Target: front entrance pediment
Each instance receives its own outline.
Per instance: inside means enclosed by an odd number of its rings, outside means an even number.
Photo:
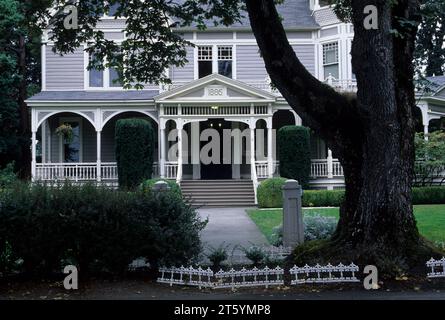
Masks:
[[[231,102],[245,102],[254,101],[275,102],[276,97],[265,91],[250,86],[242,82],[224,77],[218,74],[214,74],[185,85],[163,93],[155,98],[155,102],[158,103],[172,102],[183,103],[194,102],[199,103],[215,101],[216,102],[226,101]]]

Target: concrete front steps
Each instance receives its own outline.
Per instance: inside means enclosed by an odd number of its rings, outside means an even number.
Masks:
[[[194,207],[246,207],[255,206],[255,197],[253,183],[251,180],[183,180],[181,183],[181,189],[185,198],[189,200]]]

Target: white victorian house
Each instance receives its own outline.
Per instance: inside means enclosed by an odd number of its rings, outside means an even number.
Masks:
[[[304,125],[280,94],[272,88],[254,36],[246,19],[241,23],[228,27],[209,27],[205,32],[192,27],[177,31],[196,46],[188,48],[187,62],[183,68],[172,67],[168,71],[173,84],[169,86],[148,85],[142,90],[125,90],[113,81],[117,74],[113,69],[87,71],[89,57],[82,46],[72,54],[61,56],[53,53],[51,42],[44,36],[42,40],[42,91],[27,101],[32,117],[32,175],[34,180],[53,182],[69,179],[77,182],[94,181],[112,184],[118,181],[114,147],[114,133],[116,120],[132,117],[141,117],[149,120],[157,131],[158,139],[154,172],[159,177],[177,180],[185,192],[202,204],[227,205],[248,205],[256,203],[256,187],[260,180],[279,174],[279,159],[275,158],[273,132],[285,125]],[[349,54],[353,35],[352,25],[339,22],[329,5],[325,7],[316,0],[288,0],[282,5],[278,6],[289,41],[301,61],[314,76],[341,91],[355,91],[356,87]],[[235,142],[241,145],[233,147],[232,157],[238,156],[243,159],[242,163],[203,164],[196,160],[203,145],[201,134],[207,127],[217,130],[234,129],[250,133],[248,139]],[[311,139],[312,165],[312,188],[342,188],[344,183],[341,165],[322,140],[313,135]],[[124,19],[104,17],[98,26],[108,38],[118,42],[123,40]],[[442,110],[444,98],[423,97],[422,106],[426,128],[430,119],[442,115],[436,108]],[[68,145],[55,130],[64,123],[70,124],[75,134]],[[169,151],[173,143],[180,145],[173,161]],[[258,129],[264,132],[265,139],[257,139]],[[177,133],[172,142],[170,133],[176,129]],[[265,157],[256,157],[260,148]]]

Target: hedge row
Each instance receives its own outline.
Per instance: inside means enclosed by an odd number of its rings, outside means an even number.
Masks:
[[[260,207],[265,208],[278,208],[282,207],[282,187],[287,179],[281,178],[266,179],[261,183],[258,189],[258,202]],[[305,207],[326,207],[324,206],[338,207],[342,203],[344,196],[344,190],[305,190],[302,199],[302,205]],[[441,187],[423,187],[413,188],[413,204],[445,204],[445,186]]]
[[[199,233],[205,225],[199,218],[196,212],[175,195],[168,193],[156,194],[149,192],[124,192],[88,185],[80,187],[67,184],[61,187],[31,186],[21,184],[0,192],[0,257],[1,261],[0,272],[24,272],[42,274],[61,271],[66,264],[78,265],[80,274],[102,273],[121,274],[134,259],[143,258],[153,266],[161,264],[178,265],[190,263],[199,253],[201,249]],[[18,266],[15,261],[22,261]]]

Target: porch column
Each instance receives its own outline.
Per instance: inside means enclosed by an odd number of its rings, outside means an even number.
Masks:
[[[32,133],[32,145],[31,143],[32,158],[31,169],[32,181],[35,181],[36,177],[36,147],[37,141],[36,136],[37,132],[33,130]]]
[[[183,124],[181,119],[178,119],[177,123],[178,137],[178,160],[177,177],[176,181],[179,185],[183,177],[182,176],[183,156]]]
[[[257,177],[256,172],[255,153],[255,127],[256,123],[257,122],[253,121],[252,122],[250,125],[250,152],[251,172],[251,177],[254,182],[256,182],[257,179],[255,178]]]
[[[191,158],[193,170],[193,179],[196,180],[200,180],[201,178],[200,165],[200,122],[192,122],[191,125]]]
[[[159,145],[160,153],[160,164],[159,162],[160,168],[160,176],[161,178],[165,178],[165,160],[166,148],[165,123],[162,119],[160,125],[160,147]]]
[[[419,102],[418,105],[419,109],[420,107],[422,118],[422,122],[424,129],[424,138],[427,142],[428,140],[429,129],[429,125],[430,117],[428,111],[428,103],[426,102]]]
[[[267,150],[268,170],[268,174],[269,178],[272,178],[274,173],[273,154],[273,133],[272,122],[272,118],[271,118],[267,120]]]
[[[328,150],[327,161],[327,175],[329,179],[332,179],[333,177],[333,161],[332,152],[329,148]]]
[[[97,135],[97,157],[96,155],[97,161],[97,181],[100,182],[102,181],[101,162],[101,131],[99,130],[96,131]]]

